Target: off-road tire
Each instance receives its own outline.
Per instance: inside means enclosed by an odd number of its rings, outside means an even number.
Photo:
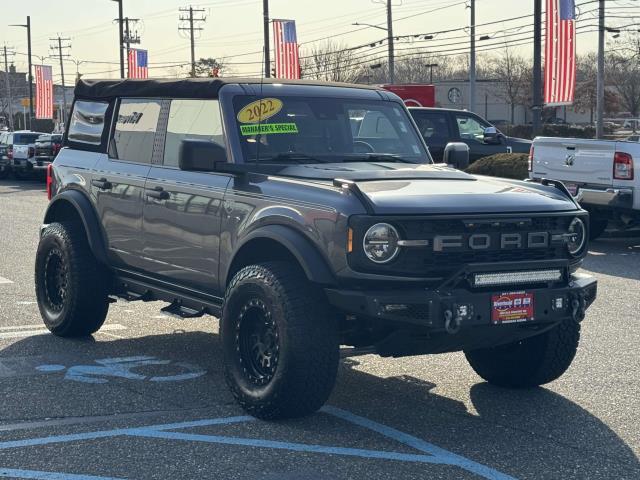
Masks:
[[[31,180],[33,177],[33,172],[28,170],[20,169],[14,169],[13,172],[14,176],[17,180],[24,181]]]
[[[503,387],[520,388],[528,388],[545,384],[557,379],[568,369],[576,354],[580,335],[580,325],[571,319],[567,319],[545,333],[513,343],[492,348],[465,351],[466,358],[476,373],[489,383]]]
[[[227,288],[220,327],[226,381],[234,396],[243,409],[255,417],[267,420],[301,417],[315,412],[326,402],[335,384],[339,359],[339,341],[336,316],[332,313],[321,290],[309,282],[303,272],[295,265],[284,262],[271,262],[244,267],[234,276]],[[259,308],[258,313],[268,318],[274,334],[275,368],[270,377],[252,375],[250,362],[244,357],[241,351],[245,335],[247,308]]]
[[[73,222],[50,223],[42,233],[36,256],[35,271],[35,280],[36,294],[40,313],[47,328],[54,334],[61,337],[80,337],[92,334],[99,330],[105,320],[108,311],[109,303],[107,294],[109,277],[107,269],[96,260],[91,251],[82,224]]]
[[[5,169],[0,169],[0,179],[4,179],[8,178],[11,172],[11,170],[7,167],[3,168]]]
[[[608,219],[591,216],[590,218],[589,233],[589,239],[593,241],[600,237],[605,231],[608,225]]]

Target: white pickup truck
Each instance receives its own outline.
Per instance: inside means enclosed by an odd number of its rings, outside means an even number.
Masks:
[[[619,228],[629,228],[640,225],[640,144],[633,142],[538,137],[533,141],[529,163],[529,175],[531,180],[538,181],[545,179],[558,180],[562,182],[581,205],[591,213],[590,238],[594,239],[601,235],[610,223]]]

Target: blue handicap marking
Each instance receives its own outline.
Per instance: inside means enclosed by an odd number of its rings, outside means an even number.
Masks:
[[[467,458],[446,450],[406,433],[338,408],[326,406],[322,409],[323,413],[331,415],[350,423],[367,429],[397,442],[413,448],[417,453],[409,453],[289,442],[266,439],[233,437],[229,436],[197,434],[183,431],[190,428],[255,421],[253,417],[243,416],[199,420],[157,425],[80,433],[0,442],[0,450],[29,447],[124,436],[155,439],[196,442],[208,444],[217,444],[290,451],[372,459],[429,464],[447,465],[461,469],[485,479],[496,480],[516,480],[515,478]],[[15,475],[19,478],[103,478],[74,476],[64,477],[32,477]]]
[[[108,358],[95,360],[96,365],[76,365],[68,368],[63,365],[53,364],[44,364],[35,368],[42,373],[54,373],[66,370],[64,379],[80,382],[98,384],[107,383],[110,378],[121,378],[131,380],[158,382],[172,382],[193,379],[203,375],[207,372],[198,366],[190,363],[159,359],[152,356],[133,356],[129,357]],[[143,373],[145,366],[170,366],[180,369],[182,373],[166,375],[147,375]]]

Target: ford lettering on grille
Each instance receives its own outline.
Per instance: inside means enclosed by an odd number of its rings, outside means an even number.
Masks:
[[[482,233],[467,235],[438,235],[433,238],[433,251],[440,252],[456,250],[523,249],[546,248],[550,246],[550,234],[547,232],[527,232],[519,233],[516,232],[512,233],[503,233],[494,235]]]

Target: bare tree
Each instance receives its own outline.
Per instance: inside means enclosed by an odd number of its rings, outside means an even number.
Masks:
[[[517,105],[525,104],[528,93],[528,88],[531,84],[531,77],[529,63],[521,56],[514,54],[512,50],[505,44],[503,52],[498,56],[493,59],[492,72],[492,76],[496,79],[498,86],[495,95],[506,102],[510,105],[511,124],[515,123],[515,109]]]
[[[301,58],[301,65],[304,78],[310,78],[319,80],[341,82],[353,82],[357,80],[361,69],[355,52],[343,45],[329,40],[324,44],[315,47],[306,55]]]
[[[196,77],[215,77],[227,75],[231,72],[226,63],[224,59],[220,59],[220,60],[209,57],[210,58],[200,58],[196,63],[195,67]]]
[[[621,106],[627,110],[632,116],[637,117],[640,113],[640,39],[635,34],[626,36],[619,42],[618,46],[607,58],[607,83],[616,89]]]

